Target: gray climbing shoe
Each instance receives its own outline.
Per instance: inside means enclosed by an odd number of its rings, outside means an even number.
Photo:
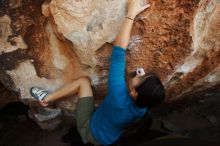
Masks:
[[[47,96],[48,92],[47,91],[42,89],[38,87],[32,87],[30,90],[31,95],[36,99],[40,101],[41,101]]]

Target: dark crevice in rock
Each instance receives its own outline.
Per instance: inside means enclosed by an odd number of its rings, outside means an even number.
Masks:
[[[8,89],[12,89],[11,90],[15,88],[15,87],[14,83],[12,79],[5,71],[5,70],[0,69],[0,80],[3,85],[4,83],[4,87],[5,85]]]
[[[11,90],[13,89],[11,88],[14,88],[14,84],[10,78],[11,77],[5,78],[8,76],[6,75],[5,74],[3,79],[2,77],[3,75],[0,69],[0,81],[1,79],[0,86],[0,91],[1,95],[0,98],[0,108],[4,106],[6,104],[14,101],[18,101],[19,93]]]
[[[28,59],[31,59],[30,56],[29,57],[26,51],[26,50],[19,49],[17,50],[12,52],[4,53],[0,55],[0,63],[1,61],[0,68],[3,70],[11,70],[16,69],[19,64],[24,61]]]
[[[9,1],[10,0],[1,0],[0,3],[0,17],[1,17],[6,14],[8,13]]]

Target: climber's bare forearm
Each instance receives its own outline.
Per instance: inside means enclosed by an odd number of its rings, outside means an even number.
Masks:
[[[116,38],[114,45],[119,46],[125,49],[127,48],[129,42],[131,31],[133,25],[133,21],[138,14],[146,9],[150,7],[146,0],[128,0],[128,9],[127,16],[123,23],[119,32]]]
[[[118,35],[117,35],[114,45],[119,46],[125,49],[127,48],[129,42],[131,30],[133,25],[133,20],[127,19],[125,19],[122,25]]]

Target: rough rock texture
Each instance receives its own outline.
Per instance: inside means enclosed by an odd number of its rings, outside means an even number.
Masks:
[[[97,101],[101,101],[106,92],[106,86],[112,43],[125,16],[126,8],[126,0],[113,0],[109,1],[97,0],[53,0],[49,1],[39,0],[38,1],[30,0],[23,1],[19,0],[0,0],[0,81],[9,89],[17,93],[22,101],[32,106],[38,106],[37,102],[30,96],[29,92],[30,86],[40,86],[47,89],[52,92],[81,76],[89,76],[94,84],[94,90]],[[138,16],[135,21],[130,42],[127,53],[127,73],[138,67],[143,66],[147,71],[157,73],[161,78],[167,90],[167,102],[178,99],[191,99],[197,95],[215,91],[219,91],[220,77],[220,0],[175,0],[171,1],[159,0],[150,0],[151,4],[151,8]],[[66,115],[74,111],[77,100],[76,96],[71,96],[58,103],[54,106],[61,108]]]
[[[73,0],[66,0],[64,3],[63,0],[54,0],[49,3],[45,3],[43,6],[43,14],[48,17],[52,17],[53,21],[56,26],[56,31],[72,42],[77,49],[76,52],[80,57],[80,61],[84,64],[91,66],[93,69],[97,64],[95,51],[99,49],[103,44],[107,42],[111,43],[115,38],[119,27],[123,20],[125,16],[125,12],[126,0],[122,0],[118,1],[114,0],[113,1],[93,0],[79,0],[81,1]]]
[[[192,42],[191,50],[190,55],[185,58],[184,63],[179,66],[178,67],[175,72],[171,79],[167,84],[169,90],[168,92],[171,97],[179,98],[185,96],[189,94],[198,92],[210,88],[218,86],[220,81],[220,22],[220,1],[216,0],[210,1],[204,0],[200,2],[200,3],[191,26]],[[172,80],[173,78],[178,78],[178,80]]]

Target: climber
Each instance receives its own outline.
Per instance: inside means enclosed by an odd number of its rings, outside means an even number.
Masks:
[[[125,76],[125,57],[131,31],[136,15],[150,7],[149,3],[145,2],[145,0],[128,0],[128,9],[127,16],[124,21],[112,49],[112,53],[110,69],[108,79],[108,93],[98,108],[94,111],[94,99],[90,81],[87,77],[82,77],[63,87],[53,93],[49,93],[43,89],[36,87],[32,87],[30,91],[32,96],[38,100],[42,106],[48,106],[49,103],[70,94],[78,94],[79,98],[77,105],[76,112],[77,128],[81,136],[84,143],[91,143],[95,145],[108,145],[114,143],[122,135],[124,128],[130,125],[139,118],[143,117],[148,112],[150,108],[154,107],[161,103],[165,97],[165,93],[163,85],[157,76],[153,74],[146,74],[143,68],[139,68],[131,74],[131,75],[126,85]]]

